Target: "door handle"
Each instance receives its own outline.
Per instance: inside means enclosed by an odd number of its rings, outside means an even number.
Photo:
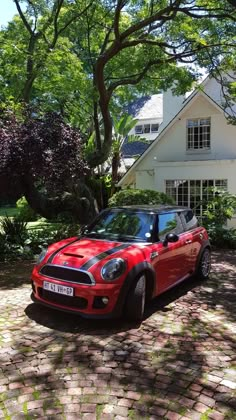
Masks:
[[[192,240],[188,239],[190,240],[186,240],[185,243],[185,244],[189,244],[192,243]]]

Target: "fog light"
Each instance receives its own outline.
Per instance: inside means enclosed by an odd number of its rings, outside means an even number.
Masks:
[[[109,301],[109,298],[105,296],[97,296],[94,298],[93,307],[93,308],[98,309],[102,309],[106,307]]]
[[[108,297],[102,297],[102,302],[105,304],[103,305],[107,305],[109,300]]]

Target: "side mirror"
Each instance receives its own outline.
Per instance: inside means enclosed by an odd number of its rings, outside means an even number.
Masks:
[[[165,238],[163,242],[163,246],[167,246],[168,244],[168,242],[173,243],[177,242],[179,240],[179,236],[177,234],[173,233],[168,233]]]

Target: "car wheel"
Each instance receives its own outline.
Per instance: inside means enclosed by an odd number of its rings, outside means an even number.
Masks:
[[[126,303],[124,315],[126,317],[130,320],[137,321],[141,321],[143,317],[144,310],[145,304],[146,280],[144,274],[143,276],[139,277],[138,279],[132,287],[128,294],[126,301]]]
[[[197,270],[196,274],[198,278],[199,278],[202,280],[207,279],[209,275],[211,267],[211,252],[209,248],[205,248],[203,252],[200,259]]]

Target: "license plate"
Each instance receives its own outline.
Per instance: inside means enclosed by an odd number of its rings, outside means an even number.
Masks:
[[[43,289],[60,294],[69,296],[73,296],[74,294],[74,289],[71,287],[69,287],[52,283],[50,282],[44,281],[43,284]]]

